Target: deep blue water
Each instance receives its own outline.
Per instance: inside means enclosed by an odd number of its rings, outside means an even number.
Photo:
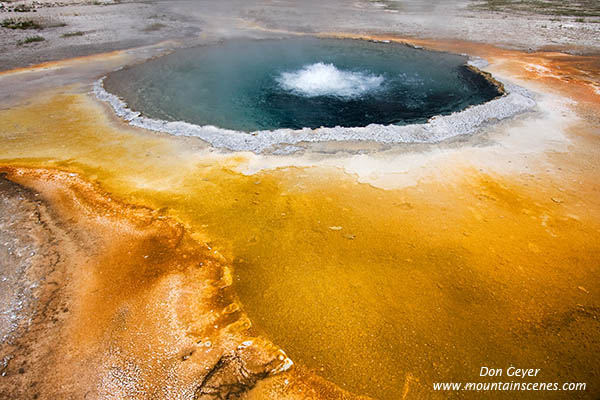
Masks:
[[[152,118],[182,121],[244,131],[284,128],[351,126],[365,126],[371,124],[403,124],[423,122],[435,115],[446,114],[488,101],[500,95],[498,89],[483,77],[466,67],[466,56],[421,50],[398,44],[348,40],[301,38],[274,40],[239,40],[178,51],[170,55],[112,73],[104,82],[106,90],[122,97],[132,109]]]

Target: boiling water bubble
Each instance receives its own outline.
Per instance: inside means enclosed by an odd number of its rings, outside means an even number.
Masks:
[[[383,76],[360,72],[345,71],[337,68],[332,64],[327,64],[319,62],[305,66],[300,70],[293,72],[284,72],[276,80],[282,88],[295,94],[307,97],[326,96],[333,96],[345,99],[357,98],[367,93],[375,91],[381,88],[384,80]]]

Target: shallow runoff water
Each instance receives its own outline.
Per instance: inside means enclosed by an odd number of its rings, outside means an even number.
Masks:
[[[378,43],[356,40],[295,38],[274,40],[239,40],[178,51],[170,55],[112,73],[104,82],[106,90],[119,96],[133,109],[151,118],[169,121],[183,121],[202,126],[209,125],[237,131],[273,130],[282,128],[361,127],[371,124],[400,125],[425,122],[433,116],[448,114],[488,101],[500,95],[497,87],[466,66],[467,58],[459,55],[428,51],[394,43]]]

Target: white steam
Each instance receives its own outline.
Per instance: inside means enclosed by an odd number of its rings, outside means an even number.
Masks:
[[[295,94],[307,97],[326,96],[333,96],[348,99],[359,97],[369,92],[375,91],[380,88],[384,80],[382,76],[358,72],[340,70],[332,64],[318,63],[308,65],[297,71],[293,72],[284,72],[276,80],[282,88]]]

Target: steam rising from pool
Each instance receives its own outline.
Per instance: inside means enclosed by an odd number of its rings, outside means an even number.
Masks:
[[[300,70],[293,72],[283,72],[276,80],[282,88],[295,94],[307,97],[326,96],[333,96],[344,99],[352,99],[377,90],[381,88],[384,78],[380,75],[376,75],[363,72],[355,72],[337,69],[333,64],[320,62],[305,66]]]

